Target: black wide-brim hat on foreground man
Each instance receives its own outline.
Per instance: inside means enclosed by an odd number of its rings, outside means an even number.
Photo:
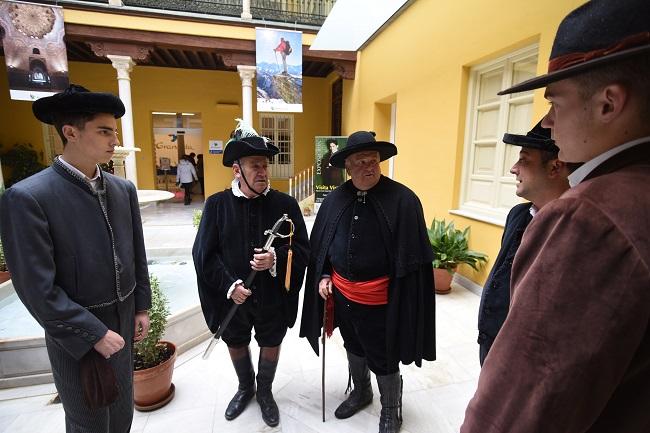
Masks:
[[[236,119],[239,122],[237,127],[233,132],[233,136],[227,143],[224,150],[222,163],[225,167],[230,167],[241,158],[249,156],[265,156],[269,158],[279,153],[279,148],[274,145],[265,137],[259,136],[253,128],[240,119]]]
[[[80,113],[101,113],[112,114],[115,118],[119,118],[123,116],[125,112],[125,107],[119,97],[109,93],[92,92],[82,86],[71,84],[66,90],[49,97],[42,98],[35,101],[32,106],[32,111],[37,119],[47,124],[53,124],[57,114]]]
[[[551,130],[548,128],[543,128],[541,125],[542,121],[540,121],[525,135],[512,134],[506,133],[503,137],[503,142],[509,144],[528,148],[532,148],[550,152],[557,154],[559,150],[551,136]]]
[[[571,77],[591,69],[628,57],[650,51],[650,33],[648,29],[650,21],[650,0],[592,0],[568,14],[560,24],[551,52],[547,74],[530,79],[500,92],[500,95],[513,93],[545,87],[547,84]]]
[[[381,162],[397,154],[397,148],[393,143],[381,141],[376,141],[374,132],[370,131],[357,131],[349,136],[345,147],[339,150],[332,155],[330,159],[330,164],[335,167],[340,168],[345,168],[345,159],[352,154],[363,151],[375,151],[379,152]]]

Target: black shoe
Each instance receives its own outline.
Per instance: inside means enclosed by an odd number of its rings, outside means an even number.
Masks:
[[[225,418],[228,420],[232,420],[239,416],[244,410],[255,394],[254,388],[250,388],[245,390],[238,390],[234,396],[229,403],[225,412]]]
[[[276,427],[279,423],[279,410],[271,392],[256,393],[256,398],[261,410],[262,418],[267,425],[271,427]]]
[[[371,403],[373,399],[373,394],[370,379],[370,373],[368,368],[366,358],[347,352],[349,364],[349,371],[351,379],[354,384],[354,388],[350,393],[347,399],[340,404],[334,413],[336,418],[341,419],[349,418]]]

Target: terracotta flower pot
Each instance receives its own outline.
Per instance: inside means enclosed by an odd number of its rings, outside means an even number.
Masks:
[[[434,273],[435,293],[438,294],[448,294],[451,290],[451,284],[453,277],[453,273],[456,269],[452,269],[452,274],[447,269],[433,268]]]
[[[135,408],[140,411],[149,411],[157,409],[167,404],[174,397],[174,384],[171,382],[176,355],[176,347],[173,343],[166,341],[160,341],[161,344],[166,344],[173,352],[169,359],[158,365],[147,369],[139,370],[134,371],[134,398]]]
[[[0,271],[0,284],[5,282],[9,280],[11,277],[9,271]]]

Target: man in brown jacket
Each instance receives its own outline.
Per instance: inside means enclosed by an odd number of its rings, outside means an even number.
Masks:
[[[588,161],[569,177],[573,188],[543,208],[528,227],[512,268],[511,309],[481,372],[477,392],[468,407],[461,433],[609,432],[626,433],[650,431],[650,222],[650,3],[646,0],[594,0],[573,11],[561,23],[553,46],[548,73],[501,92],[510,93],[547,86],[545,96],[552,105],[542,125],[551,129],[562,159],[569,162]]]

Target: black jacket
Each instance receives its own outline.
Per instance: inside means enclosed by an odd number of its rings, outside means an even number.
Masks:
[[[284,287],[289,246],[289,239],[276,238],[272,246],[275,248],[277,277],[272,277],[269,271],[258,272],[252,284],[253,297],[265,307],[276,307],[286,326],[292,327],[297,316],[298,296],[302,283],[309,254],[309,244],[305,223],[296,200],[289,195],[273,190],[262,196],[252,199],[235,196],[230,188],[209,197],[205,204],[201,222],[193,248],[193,255],[201,304],[206,323],[214,334],[234,301],[226,298],[227,290],[238,279],[245,281],[251,270],[249,262],[252,258],[254,248],[261,248],[266,240],[265,230],[270,229],[285,212],[296,225],[291,247],[293,252],[290,291]],[[281,229],[281,233],[287,233],[289,224],[285,223]]]
[[[478,318],[478,328],[479,332],[478,343],[491,345],[505,321],[508,312],[510,300],[510,289],[511,269],[514,258],[521,242],[524,231],[532,219],[530,212],[532,203],[521,203],[512,208],[507,217],[499,253],[485,284],[482,292]]]
[[[414,362],[420,367],[422,359],[435,360],[435,305],[432,264],[433,256],[426,229],[422,207],[418,197],[404,185],[382,176],[378,184],[369,191],[366,197],[374,208],[382,228],[380,235],[383,239],[389,254],[390,269],[386,270],[390,280],[388,291],[388,306],[386,332],[389,357],[407,364]],[[300,337],[306,337],[318,355],[318,338],[321,334],[323,301],[318,292],[318,286],[327,257],[327,252],[342,214],[357,198],[356,191],[351,181],[347,181],[327,196],[319,210],[310,238],[312,248],[306,281],[300,333]]]
[[[76,359],[80,359],[109,329],[92,311],[126,300],[130,295],[134,294],[136,311],[147,310],[151,304],[148,270],[136,189],[131,182],[104,172],[102,176],[105,189],[105,199],[56,159],[52,166],[14,185],[3,194],[0,208],[2,240],[16,293],[47,334]]]

